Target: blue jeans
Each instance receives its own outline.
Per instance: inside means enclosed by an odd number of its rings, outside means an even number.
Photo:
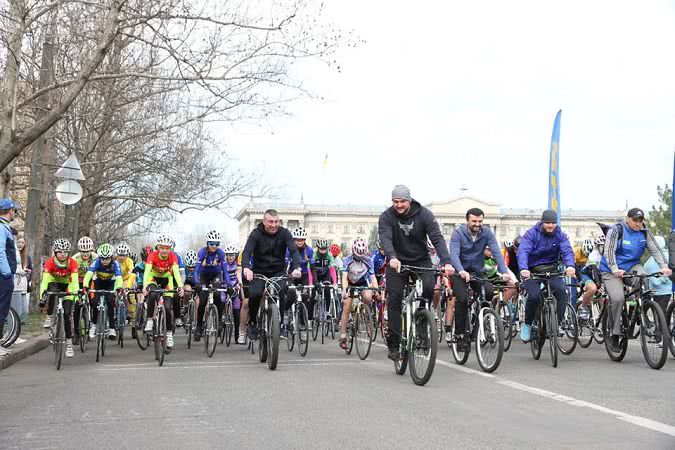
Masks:
[[[4,276],[0,276],[0,326],[4,324],[6,318],[11,304],[13,289],[14,291],[14,276],[10,276],[9,278],[5,278]]]
[[[542,299],[541,290],[542,283],[538,280],[529,279],[522,283],[527,293],[526,314],[525,323],[531,325],[535,317],[537,307],[541,302]],[[566,288],[564,284],[563,278],[551,278],[550,284],[553,294],[557,301],[558,311],[557,310],[559,322],[564,315],[565,311],[567,296]]]

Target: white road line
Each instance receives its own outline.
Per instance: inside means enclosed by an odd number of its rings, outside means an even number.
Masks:
[[[223,364],[201,365],[177,366],[179,365],[168,365],[167,368],[174,369],[198,369],[221,368],[233,368],[252,367],[266,365],[262,363],[256,362],[244,363],[240,362],[237,364]],[[345,361],[343,362],[335,363],[326,362],[294,364],[288,364],[288,366],[332,366],[355,365],[375,365],[375,362],[355,361]],[[98,371],[118,371],[141,370],[154,370],[163,369],[156,364],[153,364],[153,367],[140,367],[136,366],[126,367],[120,367],[100,368],[94,370]],[[280,363],[283,367],[283,362]]]
[[[254,361],[245,361],[241,360],[233,361],[208,360],[206,361],[174,362],[165,362],[164,366],[182,366],[188,364],[194,365],[195,366],[220,364],[224,365],[254,363]],[[122,368],[144,366],[157,366],[157,362],[150,362],[146,363],[113,364],[103,364],[101,368]],[[343,358],[327,358],[323,359],[303,359],[283,360],[284,363],[295,363],[308,361],[317,362],[341,362],[348,361]]]

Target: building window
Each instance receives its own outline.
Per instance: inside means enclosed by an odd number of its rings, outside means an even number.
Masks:
[[[577,227],[576,230],[576,237],[578,238],[582,238],[583,236],[583,228],[581,227]]]
[[[350,232],[350,228],[349,225],[344,225],[343,228],[343,233],[345,233],[345,234]]]
[[[318,227],[316,225],[312,225],[311,230],[312,234],[316,235],[318,232]]]
[[[333,225],[332,224],[328,224],[327,227],[327,232],[332,234],[334,231]]]
[[[364,225],[361,225],[361,224],[357,226],[357,231],[359,234],[363,234],[365,232],[364,229]]]

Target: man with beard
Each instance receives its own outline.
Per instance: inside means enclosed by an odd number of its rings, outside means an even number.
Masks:
[[[399,273],[401,265],[407,265],[432,268],[432,264],[427,246],[427,235],[431,241],[439,256],[447,276],[453,275],[454,270],[450,264],[450,257],[445,240],[431,211],[412,198],[409,188],[403,185],[397,185],[392,192],[392,206],[380,215],[378,224],[379,238],[390,266],[386,270],[386,285],[388,300],[387,306],[389,329],[387,340],[389,359],[396,361],[400,358],[399,349],[401,330],[401,315],[403,291],[409,277],[409,273]],[[429,301],[432,301],[435,282],[434,272],[422,273],[423,297]]]

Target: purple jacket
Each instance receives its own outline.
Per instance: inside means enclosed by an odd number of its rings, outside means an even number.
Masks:
[[[565,267],[574,267],[575,263],[573,250],[568,238],[558,226],[551,236],[546,236],[542,230],[542,222],[537,222],[534,226],[527,231],[521,239],[517,254],[518,264],[520,270],[529,270],[537,266],[557,263],[561,255]]]

